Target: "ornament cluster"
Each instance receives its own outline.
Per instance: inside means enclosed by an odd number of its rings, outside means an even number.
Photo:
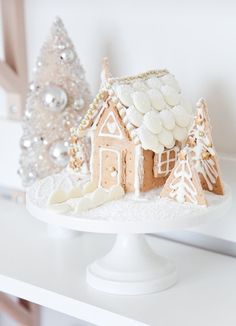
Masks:
[[[23,186],[29,186],[37,179],[59,171],[66,167],[69,161],[69,148],[70,128],[79,123],[82,117],[86,111],[91,100],[91,96],[88,85],[85,79],[84,71],[77,56],[73,45],[67,33],[61,20],[58,17],[53,24],[49,38],[45,43],[42,49],[34,70],[34,80],[30,83],[28,93],[25,115],[23,121],[23,135],[20,141],[21,151],[19,174],[22,179]]]

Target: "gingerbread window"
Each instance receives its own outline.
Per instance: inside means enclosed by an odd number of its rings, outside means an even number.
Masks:
[[[154,177],[165,176],[167,176],[171,171],[174,167],[175,163],[177,160],[177,155],[179,151],[179,147],[177,146],[175,146],[175,147],[169,150],[167,149],[161,153],[159,154],[155,153],[154,158],[154,162],[153,169]]]

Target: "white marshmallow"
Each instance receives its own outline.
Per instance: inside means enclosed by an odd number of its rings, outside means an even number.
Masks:
[[[140,140],[142,144],[142,147],[147,150],[153,150],[153,148],[158,148],[160,145],[157,136],[150,132],[146,127],[142,125],[141,127],[137,129],[137,132]]]
[[[187,138],[187,130],[186,128],[182,128],[178,126],[176,126],[173,131],[173,135],[176,140],[182,142]]]
[[[141,91],[136,91],[138,92],[134,92],[132,95],[133,102],[137,110],[142,113],[145,113],[151,110],[151,103],[149,98],[147,94]]]
[[[151,133],[157,134],[161,132],[162,128],[162,126],[160,118],[160,114],[157,112],[152,110],[152,111],[147,112],[144,116],[144,124]]]
[[[163,128],[163,129],[159,135],[158,133],[158,138],[160,143],[164,146],[167,147],[171,146],[173,142],[173,137],[172,132],[169,131]]]
[[[176,124],[180,126],[181,127],[187,127],[189,124],[191,120],[191,115],[188,113],[186,111],[182,106],[178,105],[172,109],[172,111],[175,117]]]
[[[160,88],[162,85],[160,81],[157,77],[152,77],[146,80],[146,84],[147,84],[149,88],[160,89]]]
[[[158,89],[151,89],[146,93],[148,93],[151,103],[152,107],[157,110],[160,111],[166,106],[166,104],[163,97],[161,93]]]
[[[175,126],[175,119],[173,114],[172,113],[170,109],[166,109],[160,112],[160,118],[163,125],[167,130],[173,130]]]
[[[135,107],[135,106],[131,105],[133,106],[131,106],[126,110],[126,114],[129,122],[133,124],[134,126],[139,127],[140,127],[143,121],[143,116]]]
[[[180,97],[178,93],[174,88],[167,85],[163,85],[161,88],[161,91],[163,95],[165,100],[169,105],[174,106],[178,104],[180,100]]]
[[[129,106],[133,104],[132,98],[131,95],[133,92],[133,88],[128,85],[120,85],[116,87],[116,91],[117,95],[120,100],[125,106]]]

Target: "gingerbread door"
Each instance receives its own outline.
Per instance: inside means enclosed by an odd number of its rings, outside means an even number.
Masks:
[[[100,148],[100,179],[99,185],[105,188],[109,188],[116,185],[120,185],[122,183],[121,180],[121,154],[118,150],[106,148]]]

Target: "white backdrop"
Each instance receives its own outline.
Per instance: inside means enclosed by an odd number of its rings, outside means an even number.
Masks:
[[[236,153],[236,17],[236,1],[213,1],[208,0],[188,1],[121,0],[117,1],[101,0],[39,0],[26,0],[26,19],[28,48],[29,70],[30,72],[55,15],[59,15],[63,20],[69,33],[75,44],[82,63],[87,71],[87,77],[95,94],[99,84],[100,63],[102,56],[108,55],[111,62],[112,71],[114,75],[132,74],[155,68],[166,68],[175,74],[181,85],[183,91],[193,104],[201,95],[209,101],[211,118],[213,125],[216,146],[220,152]]]

